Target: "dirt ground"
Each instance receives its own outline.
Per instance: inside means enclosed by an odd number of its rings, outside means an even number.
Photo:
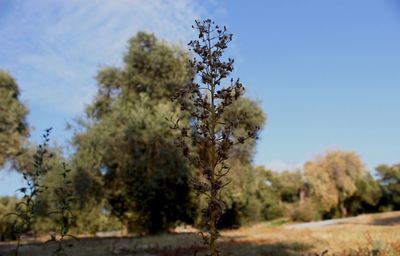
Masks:
[[[239,229],[222,231],[219,246],[225,255],[240,256],[238,255],[273,256],[332,255],[345,256],[349,255],[362,256],[366,255],[395,256],[400,256],[400,211],[382,214],[366,215],[351,218],[322,222],[315,222],[303,224],[283,224],[278,221],[262,223]],[[205,249],[198,234],[194,233],[184,233],[185,229],[180,229],[178,233],[139,237],[113,237],[105,238],[91,237],[81,238],[77,241],[69,241],[64,244],[69,256],[81,256],[92,255],[96,256],[115,255],[126,256],[130,255],[149,256],[162,255],[166,256],[181,255],[205,255]],[[19,256],[42,256],[52,255],[56,248],[54,244],[32,243],[22,245]],[[0,247],[0,256],[13,255],[15,244],[3,243]]]

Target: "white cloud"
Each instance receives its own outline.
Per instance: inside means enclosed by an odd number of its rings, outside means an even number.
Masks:
[[[53,1],[47,0],[35,1],[31,0],[20,2],[3,15],[0,25],[0,36],[1,40],[0,55],[0,67],[9,70],[17,79],[22,89],[22,97],[32,105],[46,107],[70,117],[81,113],[85,104],[89,103],[96,91],[94,77],[100,65],[118,65],[126,46],[127,40],[139,31],[148,31],[153,32],[159,37],[167,40],[184,44],[194,35],[191,26],[194,20],[202,16],[205,10],[200,1],[186,0],[154,0],[150,1],[128,0],[85,0]]]
[[[292,171],[296,170],[301,169],[303,165],[299,163],[295,163],[279,160],[275,160],[265,164],[265,166],[266,168],[274,171],[281,172],[286,170],[288,171]]]

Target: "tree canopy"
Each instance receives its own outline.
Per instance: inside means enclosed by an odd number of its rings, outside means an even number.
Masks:
[[[27,107],[19,100],[20,90],[16,81],[7,71],[0,70],[0,148],[0,167],[4,166],[6,161],[10,160],[14,167],[16,167],[16,158],[23,153],[22,146],[26,143],[26,139],[29,134],[28,124],[27,123],[26,118],[28,111]]]
[[[104,194],[111,208],[111,212],[132,229],[154,232],[167,228],[179,220],[191,222],[193,210],[188,182],[190,171],[180,152],[175,149],[172,135],[166,118],[172,115],[180,115],[180,110],[169,99],[173,91],[191,81],[191,72],[188,66],[188,54],[179,48],[158,40],[153,34],[139,33],[130,40],[128,50],[124,57],[124,64],[123,68],[107,67],[100,70],[97,76],[99,90],[95,100],[87,109],[87,118],[84,122],[84,131],[75,135],[74,144],[77,148],[74,161],[79,177],[90,181],[88,186],[82,186],[80,180],[76,178],[76,187],[85,202],[84,193],[97,194],[99,199]]]
[[[333,208],[338,208],[342,216],[347,216],[347,209],[345,205],[345,200],[355,194],[357,190],[357,182],[366,176],[367,171],[359,156],[353,152],[332,151],[312,161],[307,162],[304,167],[307,181],[311,184],[313,193],[320,201],[324,209],[328,211]]]
[[[72,143],[76,148],[76,153],[73,157],[73,165],[76,170],[75,187],[80,198],[80,207],[98,204],[104,196],[112,214],[117,217],[131,229],[153,232],[166,229],[179,221],[191,223],[196,219],[197,206],[191,192],[189,180],[193,178],[193,169],[175,145],[175,133],[170,129],[171,123],[167,120],[171,117],[178,118],[183,122],[190,122],[189,116],[181,110],[179,106],[170,100],[171,96],[194,80],[194,73],[189,64],[190,55],[186,50],[158,39],[152,34],[140,32],[128,42],[128,49],[124,56],[122,67],[104,67],[97,73],[98,92],[94,100],[86,109],[86,118],[80,120]],[[237,129],[238,135],[245,125],[262,125],[265,119],[262,111],[256,102],[243,98],[235,104],[226,112],[226,117],[248,113],[246,121]],[[249,141],[235,149],[235,154],[247,163],[251,162],[255,145],[254,141]]]
[[[382,189],[383,195],[382,200],[385,202],[381,202],[389,208],[387,210],[400,210],[400,164],[395,165],[380,165],[376,168],[378,175],[378,179]]]

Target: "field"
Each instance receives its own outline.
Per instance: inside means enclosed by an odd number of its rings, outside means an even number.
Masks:
[[[400,255],[400,211],[382,214],[366,215],[340,220],[310,223],[306,224],[284,224],[280,221],[276,221],[254,225],[236,230],[223,231],[220,241],[220,247],[226,255],[264,255],[290,256],[305,255],[320,255],[327,250],[326,255]],[[78,256],[91,255],[118,255],[122,256],[135,255],[144,256],[163,255],[167,256],[178,255],[198,255],[204,255],[204,247],[200,244],[198,236],[194,233],[185,233],[181,230],[175,233],[152,236],[134,237],[113,237],[107,238],[91,237],[81,238],[77,241],[68,241],[65,245],[73,245],[68,250],[68,255]],[[55,250],[55,245],[49,244],[37,243],[33,244],[23,244],[20,255],[39,256],[53,255],[50,253]],[[2,243],[0,247],[0,256],[13,255],[11,251],[15,244]]]

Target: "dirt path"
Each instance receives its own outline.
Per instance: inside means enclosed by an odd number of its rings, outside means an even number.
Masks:
[[[373,215],[360,215],[355,217],[351,217],[338,219],[318,221],[303,223],[289,224],[282,226],[286,229],[293,229],[314,228],[332,226],[348,224],[359,224],[382,225],[391,225],[400,224],[400,211],[392,212]]]

